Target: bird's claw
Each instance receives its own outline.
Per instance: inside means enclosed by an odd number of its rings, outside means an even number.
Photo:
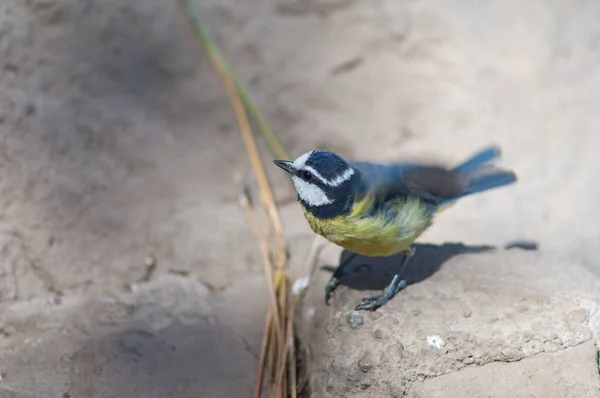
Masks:
[[[340,283],[339,279],[332,277],[330,281],[328,283],[325,288],[325,301],[326,305],[329,305],[329,302],[332,294]]]
[[[365,310],[374,311],[389,301],[385,294],[377,296],[370,296],[362,299],[362,302],[355,307],[355,310],[359,311],[360,310]]]
[[[388,286],[385,290],[383,294],[379,295],[374,295],[368,296],[362,299],[362,302],[355,307],[355,310],[365,310],[374,311],[376,310],[385,304],[407,285],[407,283],[405,280],[401,280],[396,286]]]

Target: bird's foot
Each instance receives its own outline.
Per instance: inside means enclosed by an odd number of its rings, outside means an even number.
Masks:
[[[398,284],[394,283],[387,287],[381,295],[374,295],[363,298],[362,302],[355,307],[355,310],[365,310],[374,311],[384,305],[392,298],[401,290],[407,286],[407,282],[404,280],[402,280],[397,283]]]
[[[332,277],[325,287],[325,302],[328,306],[332,294],[339,285],[340,283],[339,279],[335,277]]]

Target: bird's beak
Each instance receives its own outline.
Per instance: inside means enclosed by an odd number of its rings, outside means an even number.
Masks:
[[[295,169],[293,165],[293,162],[281,160],[274,160],[273,162],[278,166],[287,172],[291,174],[295,172]]]

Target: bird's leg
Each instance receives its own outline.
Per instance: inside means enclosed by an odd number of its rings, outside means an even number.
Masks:
[[[360,304],[355,307],[355,310],[367,310],[374,311],[385,304],[407,285],[407,282],[400,278],[406,265],[415,252],[415,248],[411,247],[404,252],[398,269],[392,280],[381,295],[376,295],[365,297]]]
[[[344,270],[345,266],[349,264],[356,256],[356,253],[351,253],[349,257],[341,263],[336,269],[332,277],[329,281],[325,287],[325,302],[328,306],[331,295],[338,286],[339,286],[341,277],[344,276]]]

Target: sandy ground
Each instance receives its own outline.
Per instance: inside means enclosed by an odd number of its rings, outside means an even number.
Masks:
[[[346,316],[365,291],[341,287],[331,308],[321,302],[324,271],[311,288],[304,336],[313,348],[312,396],[529,397],[600,397],[595,345],[598,341],[598,262],[600,173],[598,155],[600,119],[600,5],[593,1],[488,1],[216,0],[199,2],[214,34],[293,155],[319,147],[351,157],[376,160],[432,155],[454,163],[485,144],[498,143],[504,150],[504,164],[514,168],[521,179],[516,186],[464,200],[441,217],[422,242],[502,246],[513,241],[537,241],[539,252],[424,249],[415,259],[428,271],[378,315],[364,315],[363,326],[349,330]],[[266,304],[260,254],[236,199],[240,179],[255,184],[228,101],[173,0],[2,0],[0,8],[0,397],[243,397],[251,394]],[[289,200],[282,210],[296,275],[313,238],[297,205]],[[376,357],[388,347],[369,337],[379,327],[397,349],[388,361]],[[279,200],[294,197],[282,174],[270,169]],[[362,369],[356,377],[353,363],[366,351],[377,358]],[[320,261],[330,265],[338,261],[339,249],[328,245]],[[434,335],[453,346],[433,347],[426,338]],[[144,281],[148,261],[157,263],[149,281]]]

